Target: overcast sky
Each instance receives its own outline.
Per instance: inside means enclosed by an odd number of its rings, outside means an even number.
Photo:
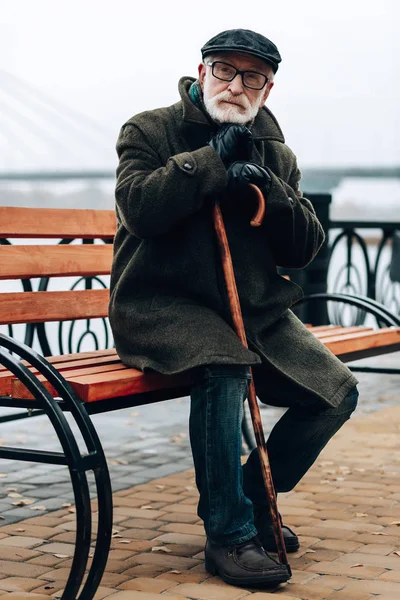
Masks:
[[[0,0],[0,68],[33,84],[56,99],[96,120],[110,131],[109,142],[112,152],[119,127],[132,115],[140,111],[170,104],[178,100],[177,83],[181,75],[196,76],[201,47],[210,37],[225,29],[243,27],[260,32],[276,43],[283,58],[268,104],[279,120],[289,144],[298,156],[300,165],[391,165],[400,163],[400,34],[400,2],[396,0],[199,0]]]

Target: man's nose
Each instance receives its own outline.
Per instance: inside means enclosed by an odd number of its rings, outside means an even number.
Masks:
[[[242,93],[243,93],[243,84],[241,75],[238,72],[237,74],[233,80],[229,83],[228,90],[234,95],[238,95]]]

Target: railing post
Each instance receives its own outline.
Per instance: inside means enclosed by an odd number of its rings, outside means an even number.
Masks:
[[[318,218],[324,230],[326,237],[325,241],[315,259],[305,269],[280,269],[281,273],[289,275],[290,279],[302,287],[305,295],[316,293],[323,293],[327,291],[327,277],[329,258],[328,236],[330,224],[330,206],[332,199],[331,194],[315,194],[304,194],[312,203]],[[325,324],[329,323],[326,304],[321,302],[315,303],[310,302],[293,309],[295,313],[303,322],[311,323],[314,325]]]

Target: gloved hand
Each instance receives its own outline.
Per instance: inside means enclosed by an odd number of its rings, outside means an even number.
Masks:
[[[253,143],[253,139],[252,134],[246,126],[233,124],[224,124],[218,129],[217,133],[213,136],[209,142],[209,144],[219,155],[227,168],[232,162],[240,160],[249,160],[251,154]]]
[[[228,169],[228,188],[237,188],[242,186],[246,186],[251,183],[253,183],[261,189],[269,188],[271,182],[271,178],[267,170],[261,166],[253,163],[245,162],[239,161],[241,162],[234,162]]]

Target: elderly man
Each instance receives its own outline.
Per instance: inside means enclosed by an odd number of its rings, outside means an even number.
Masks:
[[[274,43],[254,31],[238,29],[219,33],[203,46],[197,81],[187,76],[179,81],[180,101],[172,106],[138,114],[123,125],[116,148],[120,159],[116,191],[117,229],[111,286],[110,319],[119,355],[126,364],[144,370],[170,374],[191,371],[194,383],[191,392],[190,436],[199,495],[198,515],[203,519],[207,538],[205,560],[208,571],[235,585],[269,585],[286,581],[290,574],[266,552],[276,550],[257,450],[251,453],[245,465],[241,466],[241,423],[252,365],[258,397],[265,404],[289,407],[270,434],[267,445],[276,492],[290,491],[307,471],[331,437],[350,416],[357,404],[356,378],[302,324],[289,309],[303,295],[300,287],[277,274],[277,267],[302,268],[313,259],[325,238],[312,206],[299,190],[300,171],[276,120],[264,104],[271,91],[281,58]],[[219,200],[228,234],[249,345],[249,350],[243,347],[233,331],[226,290],[212,223],[212,206]],[[263,226],[254,229],[248,224],[255,211],[255,198],[248,184],[253,182],[263,191],[267,208]],[[284,525],[283,530],[287,551],[296,551],[300,545],[294,532]]]

